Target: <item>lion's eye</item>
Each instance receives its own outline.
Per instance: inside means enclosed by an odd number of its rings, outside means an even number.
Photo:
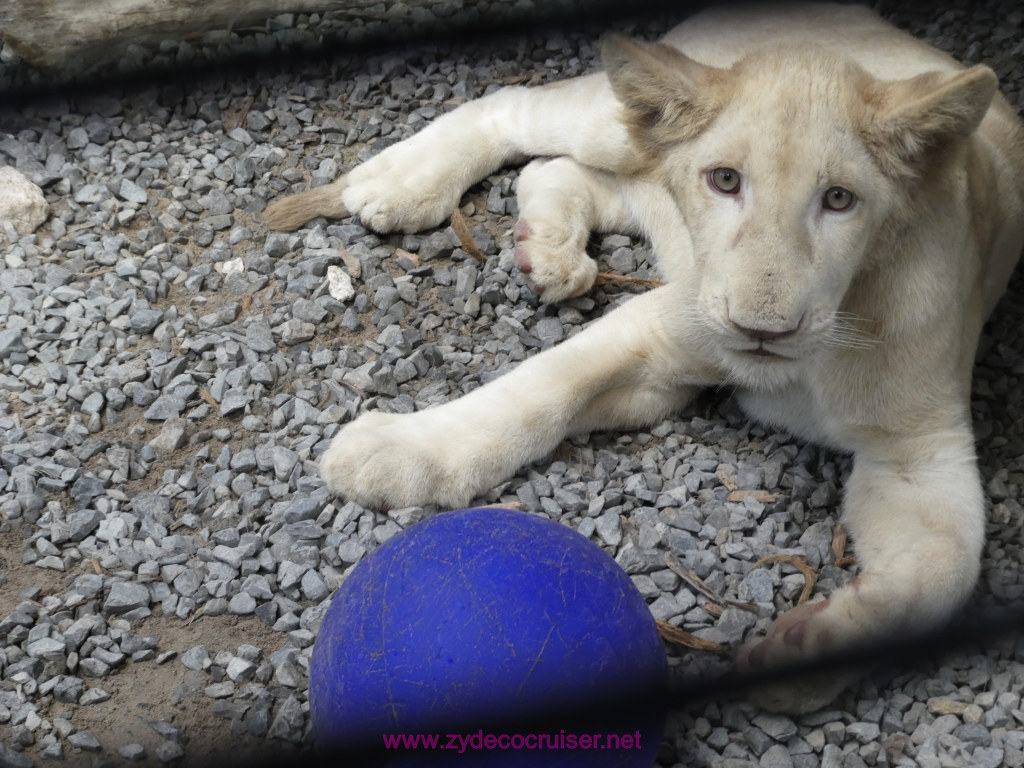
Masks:
[[[849,210],[854,204],[856,199],[852,192],[841,187],[836,186],[828,189],[824,194],[822,202],[824,208],[828,210],[839,212]]]
[[[740,176],[739,172],[731,168],[721,167],[710,170],[708,174],[708,182],[712,188],[721,193],[730,195],[737,194],[740,189]]]

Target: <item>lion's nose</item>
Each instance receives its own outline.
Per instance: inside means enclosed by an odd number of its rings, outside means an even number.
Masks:
[[[776,341],[791,336],[797,332],[800,326],[800,321],[790,327],[779,329],[767,326],[761,327],[749,327],[730,319],[733,328],[753,340],[761,342],[772,341]]]

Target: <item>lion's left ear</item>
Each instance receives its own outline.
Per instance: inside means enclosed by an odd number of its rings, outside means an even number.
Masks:
[[[863,96],[869,108],[868,124],[864,128],[865,140],[885,171],[897,176],[917,176],[924,164],[933,160],[933,152],[942,150],[973,132],[984,117],[998,88],[998,80],[993,71],[984,65],[977,65],[967,70],[953,75],[931,72],[907,80],[892,82],[873,81],[866,89]]]

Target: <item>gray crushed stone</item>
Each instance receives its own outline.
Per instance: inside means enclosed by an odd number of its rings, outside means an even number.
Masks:
[[[327,496],[315,462],[341,423],[364,410],[407,412],[450,400],[573,333],[638,288],[611,284],[561,306],[540,305],[513,268],[514,170],[492,176],[465,198],[463,211],[487,262],[477,264],[450,229],[380,238],[351,220],[314,223],[296,233],[266,233],[258,216],[268,201],[330,179],[464,101],[511,82],[545,83],[595,69],[597,29],[500,41],[441,46],[305,66],[300,76],[282,68],[266,76],[52,100],[0,118],[0,159],[43,187],[51,216],[33,236],[4,229],[0,289],[0,766],[119,763],[204,764],[210,757],[196,723],[214,720],[227,747],[244,739],[297,755],[311,750],[307,697],[309,653],[330,594],[365,556],[435,508],[374,512]],[[517,505],[570,525],[606,549],[631,576],[656,616],[712,641],[733,645],[757,635],[801,594],[804,578],[788,564],[754,565],[766,555],[803,555],[819,574],[815,594],[826,594],[853,575],[835,564],[832,543],[849,460],[749,422],[726,394],[704,398],[686,413],[644,431],[575,439],[477,501]],[[1008,640],[952,654],[938,666],[876,673],[821,712],[794,718],[764,713],[742,701],[714,702],[671,715],[657,765],[668,767],[1024,766],[1024,644]],[[984,477],[992,506],[977,605],[994,606],[1020,601],[1024,470],[1023,319],[1018,278],[982,337],[972,405]],[[204,61],[226,50],[283,51],[338,28],[356,41],[385,27],[529,11],[530,1],[474,3],[382,4],[377,18],[285,13],[256,30],[223,32],[129,53],[124,65]],[[991,0],[966,9],[944,1],[917,12],[895,1],[879,5],[896,22],[965,60],[993,66],[1011,103],[1024,105],[1024,13]],[[133,683],[163,671],[189,676],[160,694],[137,730],[89,715],[99,707],[121,705]],[[610,234],[593,244],[605,268],[637,278],[656,277],[644,243]],[[754,612],[722,606],[692,591],[666,563],[666,553],[698,576],[716,596],[757,604]],[[673,666],[712,675],[729,667],[718,656],[677,649]],[[0,48],[0,85],[38,83],[8,49]],[[619,28],[652,37],[679,18]],[[327,278],[337,268],[350,290],[335,299]],[[760,492],[737,501],[733,489]]]

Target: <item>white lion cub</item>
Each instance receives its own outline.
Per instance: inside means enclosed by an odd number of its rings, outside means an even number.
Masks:
[[[740,651],[742,664],[771,665],[846,648],[884,633],[917,630],[944,621],[966,600],[978,576],[986,507],[976,463],[969,408],[972,363],[980,330],[1007,282],[1024,239],[1024,131],[986,66],[968,68],[856,6],[816,5],[712,10],[694,17],[654,45],[611,36],[602,48],[606,72],[534,89],[510,87],[461,107],[328,185],[275,203],[265,211],[269,227],[294,228],[316,215],[355,215],[377,232],[422,230],[442,223],[467,188],[503,165],[540,156],[520,176],[517,264],[549,301],[587,292],[597,272],[584,247],[591,230],[639,231],[649,238],[667,284],[630,300],[574,337],[453,403],[409,415],[365,414],[340,430],[321,462],[323,476],[331,491],[370,507],[439,504],[458,508],[556,447],[568,434],[652,424],[683,407],[702,387],[730,385],[751,415],[798,435],[855,454],[842,514],[855,542],[861,575],[827,600],[792,609],[775,623],[764,640]],[[795,684],[765,692],[765,705],[804,712],[822,706],[850,681],[840,675],[811,685]]]

